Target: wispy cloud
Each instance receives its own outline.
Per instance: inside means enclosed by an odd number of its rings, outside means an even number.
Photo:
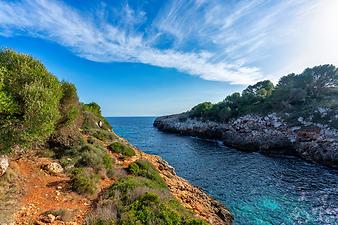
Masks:
[[[69,48],[76,54],[89,60],[101,62],[138,62],[161,67],[172,68],[207,80],[226,81],[231,83],[246,84],[270,77],[271,72],[281,70],[277,68],[265,69],[261,61],[272,56],[276,57],[276,53],[271,53],[271,49],[276,50],[283,43],[288,43],[289,39],[282,35],[288,32],[293,32],[308,16],[308,12],[316,12],[321,6],[316,0],[288,0],[277,3],[273,1],[254,0],[250,1],[245,0],[230,4],[223,1],[189,0],[170,1],[160,9],[158,13],[151,22],[147,17],[147,12],[139,9],[134,9],[127,3],[119,10],[112,10],[107,7],[107,14],[111,14],[115,20],[109,19],[109,15],[94,16],[86,12],[79,11],[66,4],[51,0],[4,1],[0,0],[0,35],[4,36],[25,35],[51,40]],[[163,39],[171,36],[169,44],[159,47]],[[330,4],[330,0],[323,0],[326,4]]]

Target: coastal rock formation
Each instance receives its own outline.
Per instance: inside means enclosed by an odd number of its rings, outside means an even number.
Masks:
[[[290,126],[280,117],[274,113],[266,116],[252,115],[248,115],[240,117],[227,123],[219,123],[211,121],[204,121],[187,118],[182,114],[160,117],[155,120],[154,126],[163,131],[209,139],[220,140],[227,146],[246,151],[256,151],[268,154],[281,154],[296,155],[308,160],[332,167],[338,167],[338,131],[327,126],[310,122],[302,118],[298,118],[301,126]]]

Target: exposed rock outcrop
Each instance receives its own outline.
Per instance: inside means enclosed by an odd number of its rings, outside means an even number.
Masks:
[[[202,138],[213,139],[223,141],[226,146],[233,147],[240,150],[247,151],[256,151],[268,154],[287,154],[296,155],[308,160],[333,167],[338,167],[338,131],[322,124],[318,124],[307,121],[303,118],[297,118],[301,126],[293,127],[288,125],[285,121],[275,114],[270,114],[264,117],[257,115],[247,115],[231,121],[228,123],[219,123],[211,121],[204,121],[187,118],[182,114],[168,116],[160,117],[155,120],[154,126],[163,131],[177,133],[183,135],[188,135]]]

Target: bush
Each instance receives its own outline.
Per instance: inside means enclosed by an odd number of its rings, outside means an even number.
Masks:
[[[166,185],[156,169],[155,168],[148,160],[141,159],[134,162],[129,165],[128,170],[130,173],[136,176],[140,176],[148,178],[155,181],[160,184],[164,186],[166,186]]]
[[[24,146],[28,146],[34,142],[46,140],[54,131],[56,123],[60,117],[59,109],[59,105],[62,95],[62,91],[60,83],[55,76],[49,73],[43,65],[38,61],[27,55],[16,53],[10,50],[2,50],[0,53],[0,102],[1,109],[0,120],[0,151],[6,151],[15,144],[19,144]]]
[[[95,224],[94,222],[99,221],[108,224],[107,222],[111,222],[115,224],[123,224],[128,225],[137,224],[155,224],[188,225],[205,225],[209,224],[202,220],[192,218],[193,216],[190,211],[186,210],[170,193],[168,189],[157,182],[144,177],[127,176],[123,178],[116,183],[109,187],[107,192],[100,198],[96,209],[87,217],[87,224]],[[140,164],[142,168],[148,168],[150,163],[143,160]],[[116,212],[113,214],[110,212]]]
[[[105,170],[108,177],[112,177],[114,173],[113,162],[114,164],[114,162],[111,156],[107,153],[105,149],[104,149],[99,146],[90,145],[86,145],[81,148],[80,152],[80,158],[75,166],[80,167],[90,167],[95,169],[96,171],[104,169]]]
[[[63,95],[60,102],[60,108],[61,118],[58,120],[56,130],[48,140],[50,147],[55,148],[57,147],[62,149],[63,148],[79,146],[81,143],[82,134],[79,132],[83,122],[83,118],[81,114],[81,109],[75,86],[73,84],[62,81],[62,87]]]
[[[144,194],[134,201],[131,205],[127,207],[127,210],[122,214],[120,224],[132,225],[133,224],[159,224],[182,225],[208,225],[205,221],[197,219],[190,219],[191,215],[175,200],[163,201],[157,194],[149,192]]]
[[[136,153],[135,152],[132,148],[124,144],[118,142],[114,142],[107,147],[112,151],[120,154],[125,157],[128,157],[135,156]]]
[[[99,179],[98,175],[92,172],[88,169],[80,168],[75,168],[71,173],[71,181],[70,179],[72,189],[78,193],[81,194],[92,194],[96,192],[97,188],[97,183]]]
[[[104,153],[103,160],[103,164],[106,171],[106,175],[110,178],[114,176],[115,171],[113,167],[114,162],[115,163],[113,159],[110,155],[106,153],[105,155]]]
[[[114,140],[115,137],[112,132],[106,130],[96,129],[97,130],[93,130],[93,136],[98,139],[102,141],[110,141]]]
[[[136,188],[141,187],[145,187],[153,189],[167,189],[167,187],[160,184],[155,181],[142,177],[138,177],[128,176],[123,178],[109,188],[107,193],[109,197],[114,196],[116,192],[117,192],[121,193],[123,197],[121,198],[125,200],[129,198],[129,192],[133,191]]]

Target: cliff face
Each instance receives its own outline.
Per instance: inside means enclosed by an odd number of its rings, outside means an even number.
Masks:
[[[218,123],[211,121],[202,121],[194,119],[186,119],[183,114],[160,117],[155,120],[154,126],[163,131],[193,136],[210,139],[220,140],[227,146],[246,151],[256,151],[268,154],[280,154],[297,155],[304,159],[316,162],[325,165],[338,168],[338,131],[330,128],[321,124],[316,124],[307,122],[302,118],[298,118],[302,125],[295,127],[290,126],[275,114],[270,114],[264,117],[256,115],[247,115],[239,118],[228,123]]]

